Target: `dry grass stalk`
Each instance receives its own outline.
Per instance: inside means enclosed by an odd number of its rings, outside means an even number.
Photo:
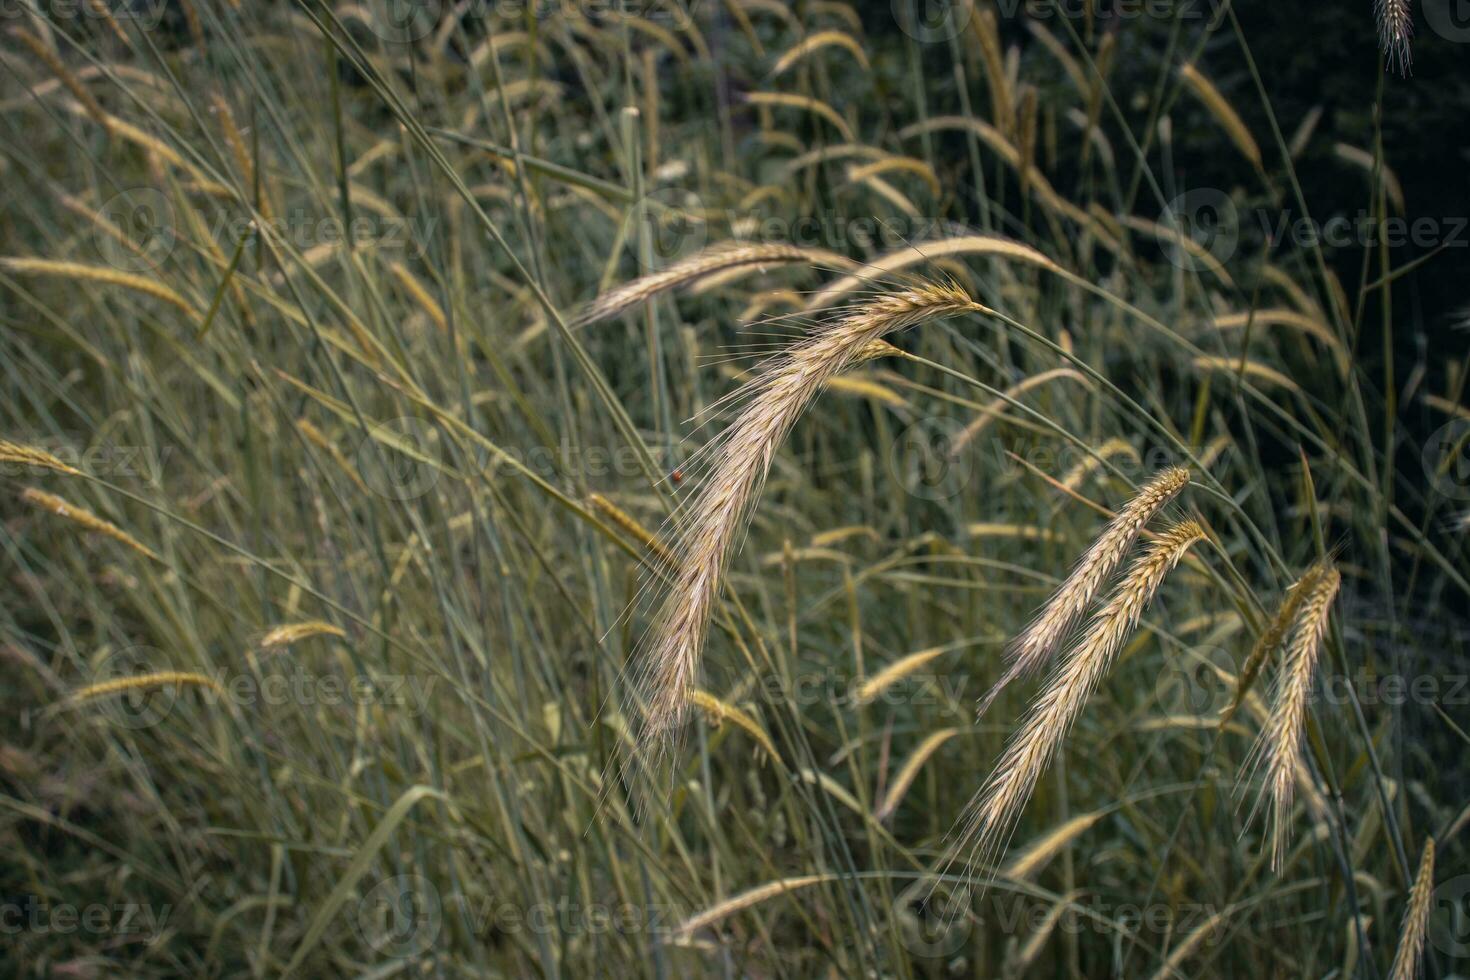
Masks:
[[[1009,137],[1015,133],[1014,103],[999,36],[997,19],[993,10],[984,8],[970,18],[969,23],[978,45],[990,95],[993,119],[997,127]]]
[[[668,747],[671,733],[683,719],[725,569],[743,533],[748,513],[786,434],[830,380],[848,367],[872,342],[888,334],[941,316],[986,310],[958,287],[931,284],[880,296],[841,315],[776,358],[743,392],[749,400],[730,426],[710,447],[710,473],[682,521],[670,591],[656,620],[645,653],[642,686],[646,701],[645,742],[652,747]]]
[[[667,291],[691,284],[706,277],[738,268],[781,264],[804,263],[820,264],[827,261],[827,254],[819,250],[810,250],[779,243],[727,243],[708,248],[669,267],[620,286],[598,297],[576,318],[573,325],[584,326],[612,318],[626,310]]]
[[[1232,910],[1228,907],[1215,912],[1204,920],[1171,950],[1170,954],[1150,980],[1165,980],[1179,976],[1179,967],[1204,941],[1210,937],[1219,924]]]
[[[1376,0],[1375,7],[1379,29],[1381,46],[1386,56],[1389,67],[1405,77],[1410,73],[1412,58],[1410,43],[1413,33],[1412,19],[1409,0]]]
[[[1190,482],[1189,470],[1172,466],[1154,477],[1122,508],[1084,554],[1070,575],[1031,623],[1009,645],[1006,652],[1009,665],[1001,678],[979,704],[978,714],[982,715],[1010,682],[1033,673],[1047,661],[1078,619],[1099,593],[1132,547],[1143,527]]]
[[[21,492],[21,498],[28,503],[72,522],[85,529],[112,539],[153,560],[162,560],[157,553],[114,524],[83,508],[69,502],[60,497],[34,487],[29,487]]]
[[[388,266],[390,271],[405,291],[426,314],[440,332],[448,333],[448,319],[443,309],[420,280],[401,261],[389,261]]]
[[[0,439],[0,463],[15,463],[26,466],[47,469],[69,475],[82,475],[81,471],[64,462],[53,454],[40,448],[28,446]]]
[[[696,690],[689,693],[688,698],[689,703],[702,710],[713,725],[717,727],[727,721],[742,729],[754,739],[771,759],[779,761],[780,757],[771,738],[751,715],[737,706],[723,701],[705,690]]]
[[[1105,811],[1095,811],[1071,818],[1045,834],[1030,845],[1008,864],[1003,872],[1006,877],[1017,880],[1027,879],[1043,868],[1070,843],[1093,826],[1106,815]]]
[[[896,774],[875,814],[876,818],[881,821],[892,815],[903,800],[922,767],[937,750],[950,739],[959,733],[959,728],[946,728],[930,733],[910,755]]]
[[[955,649],[954,644],[926,649],[907,655],[892,663],[871,677],[864,680],[858,687],[856,692],[857,700],[861,703],[868,703],[890,687],[940,656]]]
[[[1215,119],[1244,156],[1259,169],[1262,164],[1262,155],[1256,142],[1244,123],[1227,100],[1211,82],[1190,63],[1180,67],[1181,78]]]
[[[189,685],[206,687],[222,698],[226,693],[217,681],[202,673],[171,671],[164,671],[141,675],[117,678],[89,685],[75,692],[70,699],[72,703],[79,703],[117,693],[155,688],[168,685]]]
[[[814,885],[837,879],[839,875],[827,873],[792,877],[778,880],[748,890],[687,919],[675,929],[675,942],[686,942],[698,931],[735,913],[763,902],[771,898]]]
[[[86,110],[89,115],[110,134],[111,128],[107,114],[91,93],[70,70],[61,59],[40,37],[21,27],[12,27],[9,33],[27,47],[38,60],[45,64],[57,79]]]
[[[650,552],[666,561],[671,557],[668,550],[652,531],[612,501],[599,493],[590,493],[587,499],[588,504],[641,544]]]
[[[300,623],[286,624],[272,628],[260,641],[261,648],[266,649],[284,648],[309,637],[324,635],[329,635],[344,639],[346,635],[341,628],[323,621],[306,621]]]
[[[114,285],[152,297],[174,306],[196,321],[202,319],[202,314],[176,291],[152,279],[106,267],[65,261],[23,257],[0,257],[0,269],[20,274],[44,276]]]
[[[863,47],[850,35],[842,31],[834,30],[824,30],[813,33],[792,47],[780,57],[770,73],[772,77],[780,75],[804,58],[823,47],[838,46],[850,53],[866,71],[869,67],[869,62]]]
[[[856,137],[849,123],[828,103],[813,98],[792,93],[776,92],[750,92],[745,97],[748,103],[760,107],[784,107],[804,110],[820,117],[836,128],[845,142],[855,142]]]
[[[1260,797],[1252,813],[1268,800],[1271,808],[1270,834],[1271,864],[1274,871],[1280,867],[1285,854],[1293,796],[1298,776],[1304,773],[1303,748],[1308,699],[1316,665],[1330,619],[1329,614],[1340,585],[1340,574],[1335,567],[1328,566],[1306,594],[1294,623],[1271,713],[1252,752],[1252,764],[1263,759],[1266,771]]]
[[[1186,520],[1163,531],[1131,565],[1124,578],[1066,658],[1058,663],[1019,732],[1012,737],[992,775],[967,806],[959,847],[972,855],[971,865],[988,862],[999,851],[1039,779],[1060,748],[1072,724],[1107,671],[1164,579],[1194,543],[1207,537],[1202,525]]]
[[[1240,374],[1300,393],[1301,389],[1293,380],[1275,369],[1259,362],[1234,357],[1200,356],[1193,359],[1192,364],[1198,370],[1220,371]]]
[[[1432,908],[1432,894],[1434,886],[1435,846],[1434,838],[1430,837],[1426,841],[1411,891],[1398,946],[1388,980],[1413,980],[1422,972],[1422,959],[1429,918]]]

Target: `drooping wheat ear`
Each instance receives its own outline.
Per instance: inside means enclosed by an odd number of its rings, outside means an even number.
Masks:
[[[1202,526],[1190,519],[1165,529],[1130,566],[1128,572],[1068,655],[1053,668],[1049,680],[1019,732],[1013,736],[991,776],[967,806],[957,853],[969,852],[971,868],[995,858],[1038,781],[1062,745],[1068,731],[1136,625],[1160,584],[1193,544],[1207,536]]]
[[[157,553],[114,524],[83,508],[69,502],[60,497],[31,486],[22,491],[21,498],[34,506],[70,521],[85,529],[112,539],[151,559],[162,561]]]
[[[1015,679],[1032,674],[1044,664],[1097,595],[1130,550],[1142,528],[1190,482],[1189,470],[1172,466],[1156,475],[1121,509],[1079,561],[1072,573],[1035,618],[1006,649],[1008,666],[1002,677],[980,702],[977,714],[982,716],[1002,690]]]
[[[1288,590],[1276,613],[1258,638],[1238,675],[1236,689],[1231,704],[1222,712],[1221,727],[1233,719],[1263,666],[1266,657],[1280,645],[1292,623],[1296,620],[1303,603],[1327,570],[1327,563],[1319,562],[1309,567]]]
[[[1379,29],[1381,46],[1387,58],[1388,66],[1406,77],[1410,71],[1412,63],[1412,55],[1410,44],[1413,34],[1410,0],[1376,0],[1375,7]]]
[[[301,623],[285,624],[273,628],[262,637],[259,644],[262,649],[284,648],[302,640],[315,636],[328,635],[344,639],[346,635],[342,629],[330,623],[322,621],[306,621]]]
[[[152,297],[174,306],[196,321],[202,319],[202,314],[182,296],[172,289],[152,279],[106,267],[72,262],[26,257],[0,257],[0,269],[19,274],[44,276],[114,285]]]
[[[1252,751],[1251,767],[1263,760],[1266,772],[1260,795],[1251,813],[1251,819],[1262,803],[1268,802],[1271,809],[1270,831],[1271,865],[1273,870],[1279,869],[1285,854],[1294,789],[1303,767],[1303,747],[1307,705],[1316,664],[1328,626],[1330,609],[1340,586],[1340,572],[1329,565],[1304,598],[1293,627],[1270,715]]]
[[[926,284],[878,297],[837,317],[774,359],[746,388],[742,410],[710,449],[709,473],[680,526],[670,589],[653,626],[640,669],[645,715],[642,743],[656,754],[671,746],[673,732],[683,720],[724,571],[742,536],[749,510],[785,436],[826,383],[870,349],[871,341],[930,319],[965,312],[987,311],[956,286]]]
[[[1401,932],[1400,942],[1390,971],[1389,980],[1413,980],[1421,974],[1423,949],[1431,907],[1431,900],[1434,883],[1435,842],[1432,837],[1426,841],[1413,885]]]
[[[0,439],[0,463],[14,463],[26,466],[53,470],[68,475],[82,475],[81,471],[69,465],[53,454],[45,450]]]
[[[664,292],[682,287],[707,277],[734,269],[767,265],[801,263],[824,264],[836,258],[833,254],[820,250],[805,249],[781,243],[723,243],[704,250],[680,261],[671,266],[615,288],[592,301],[575,319],[574,326],[585,326],[611,318],[640,303]]]

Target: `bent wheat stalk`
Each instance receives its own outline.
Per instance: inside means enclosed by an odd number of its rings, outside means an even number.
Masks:
[[[1060,749],[1068,731],[1129,636],[1161,583],[1194,543],[1206,537],[1203,527],[1192,519],[1169,527],[1132,563],[1127,574],[1070,654],[1053,669],[1050,680],[1018,733],[1011,740],[991,776],[967,806],[957,852],[969,851],[971,868],[996,856],[1043,772]]]
[[[644,654],[640,687],[644,700],[645,721],[642,742],[657,752],[671,745],[670,733],[683,721],[723,575],[746,525],[746,519],[784,437],[827,382],[866,353],[876,339],[931,319],[964,312],[986,312],[985,308],[956,286],[927,284],[879,297],[851,310],[777,357],[749,386],[746,406],[712,447],[709,475],[681,525],[670,590],[656,619]]]
[[[1009,665],[1001,678],[980,702],[976,716],[983,715],[1002,690],[1015,679],[1032,674],[1046,662],[1128,553],[1143,527],[1190,482],[1189,470],[1172,466],[1158,474],[1125,505],[1083,556],[1071,574],[1029,626],[1008,647],[1006,653]]]

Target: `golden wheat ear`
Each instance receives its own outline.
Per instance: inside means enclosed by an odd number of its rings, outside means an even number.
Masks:
[[[1005,687],[1018,678],[1032,674],[1045,664],[1112,575],[1132,547],[1143,527],[1190,482],[1189,470],[1172,466],[1157,474],[1119,511],[1078,562],[1072,573],[1035,618],[1006,648],[1007,668],[1001,678],[981,700],[977,709],[977,718],[983,715]]]
[[[1271,808],[1269,832],[1272,870],[1280,869],[1288,840],[1292,800],[1297,779],[1304,770],[1303,750],[1307,704],[1316,667],[1329,623],[1331,607],[1340,587],[1341,577],[1336,567],[1328,566],[1305,595],[1293,626],[1270,715],[1257,740],[1247,769],[1264,760],[1266,773],[1260,794],[1248,818],[1249,823],[1264,802]]]
[[[1388,980],[1413,980],[1421,974],[1423,950],[1432,903],[1432,893],[1434,885],[1435,842],[1432,837],[1426,841],[1411,892],[1398,946]]]
[[[874,342],[889,334],[938,317],[967,312],[986,312],[985,308],[956,286],[926,284],[880,296],[847,311],[773,360],[744,390],[740,413],[709,450],[709,473],[678,525],[670,550],[676,557],[669,574],[670,585],[641,658],[638,691],[644,721],[639,744],[653,758],[667,753],[686,717],[712,615],[727,565],[743,534],[750,508],[788,431],[825,386],[843,370],[871,355]]]
[[[1191,519],[1165,529],[1130,565],[1126,574],[1067,657],[1054,667],[1049,680],[1019,732],[1013,736],[991,776],[967,806],[956,853],[970,853],[969,868],[993,861],[1041,776],[1059,750],[1069,730],[1129,636],[1160,585],[1193,544],[1207,537],[1203,527]]]

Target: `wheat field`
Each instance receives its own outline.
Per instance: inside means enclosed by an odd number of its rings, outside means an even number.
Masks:
[[[0,664],[0,974],[19,977],[1442,977],[1469,975],[1470,481],[1462,222],[1392,133],[1423,93],[1465,93],[1437,71],[1464,42],[1402,2],[1352,12],[1369,100],[1349,106],[1327,83],[1309,110],[1281,95],[1235,7],[741,0],[291,0],[22,0],[0,11]]]

